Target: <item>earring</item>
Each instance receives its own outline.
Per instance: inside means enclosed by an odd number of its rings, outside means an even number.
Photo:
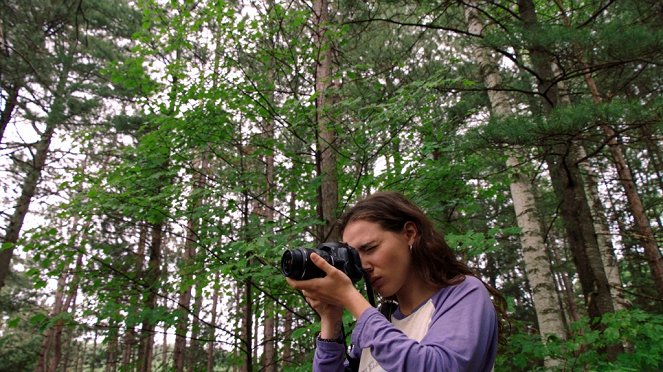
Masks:
[[[412,253],[412,252],[413,247],[411,243],[409,246],[410,253]]]

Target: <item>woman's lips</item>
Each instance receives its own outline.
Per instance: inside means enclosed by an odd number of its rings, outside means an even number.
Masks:
[[[373,288],[377,290],[380,286],[381,287],[384,281],[382,277],[376,277],[371,280],[371,284]]]

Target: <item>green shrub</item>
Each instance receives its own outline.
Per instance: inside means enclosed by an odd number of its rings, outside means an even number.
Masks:
[[[593,325],[587,317],[571,325],[571,335],[567,341],[551,338],[544,345],[538,334],[519,332],[510,336],[505,346],[498,356],[495,371],[529,371],[544,370],[544,359],[548,357],[561,361],[559,370],[572,371],[663,371],[663,315],[646,313],[640,310],[625,310],[605,315]],[[606,351],[609,348],[624,348],[615,358],[611,359]]]

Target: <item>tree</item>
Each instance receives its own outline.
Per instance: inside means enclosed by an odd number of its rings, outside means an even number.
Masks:
[[[318,235],[318,241],[333,241],[338,240],[338,233],[335,229],[336,214],[338,206],[338,183],[336,173],[337,164],[336,157],[337,136],[331,107],[334,101],[332,89],[333,85],[332,58],[332,47],[329,26],[330,20],[327,0],[314,0],[313,5],[313,21],[316,55],[314,60],[315,66],[315,90],[317,137],[316,166],[320,178],[320,185],[318,193],[318,213],[323,224]]]
[[[566,331],[557,300],[557,295],[542,231],[542,224],[538,217],[537,207],[530,180],[523,171],[516,168],[526,169],[517,158],[515,153],[508,155],[507,166],[515,171],[510,185],[512,198],[518,224],[521,230],[521,242],[525,267],[532,292],[539,328],[539,333],[544,341],[551,336],[561,339],[566,339]],[[479,65],[479,69],[487,89],[493,114],[499,117],[508,117],[513,111],[509,103],[509,98],[505,92],[499,90],[502,83],[496,64],[485,50],[477,45],[473,54]],[[469,4],[464,11],[468,24],[468,29],[471,34],[478,36],[482,35],[484,27],[473,4]],[[545,367],[552,368],[560,364],[559,360],[547,359]]]
[[[78,28],[84,20],[89,26],[87,35],[96,41],[93,30],[108,29],[108,38],[126,36],[127,29],[131,30],[134,12],[128,11],[124,1],[107,3],[92,1],[75,0],[57,4],[8,3],[7,14],[26,15],[29,22],[16,29],[31,36],[25,40],[22,34],[4,33],[7,48],[11,48],[15,53],[9,57],[19,61],[7,60],[14,74],[11,78],[22,83],[12,83],[13,90],[22,85],[36,97],[36,108],[21,104],[22,114],[28,123],[41,127],[38,131],[40,139],[30,149],[34,157],[26,162],[27,168],[13,214],[8,221],[3,239],[3,249],[0,253],[0,289],[3,285],[10,269],[10,262],[24,222],[49,155],[50,145],[57,129],[75,120],[86,121],[100,108],[99,97],[103,89],[90,89],[89,81],[103,80],[93,74],[94,69],[100,68],[118,53],[118,46],[103,42],[88,44],[81,43],[80,36],[82,31]],[[128,22],[119,28],[108,27],[108,19],[99,16],[108,9],[121,9]],[[11,106],[3,108],[3,120],[11,114]],[[29,62],[29,68],[20,67],[20,63]]]

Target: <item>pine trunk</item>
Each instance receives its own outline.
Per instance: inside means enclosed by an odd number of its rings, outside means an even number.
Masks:
[[[647,151],[649,162],[655,174],[659,189],[663,191],[663,157],[660,146],[663,142],[663,137],[655,135],[655,132],[652,128],[652,124],[645,123],[639,127],[640,135],[645,144],[645,147]],[[663,224],[659,223],[659,227],[663,228]]]
[[[90,368],[90,372],[94,372],[96,369],[96,360],[97,350],[98,330],[96,326],[95,325],[93,343],[91,355]]]
[[[168,327],[164,325],[164,331],[162,340],[161,359],[161,369],[163,370],[167,369],[168,361]],[[165,298],[163,300],[163,304],[164,308],[168,308],[168,300],[169,299]]]
[[[336,174],[337,159],[336,148],[337,137],[330,114],[332,101],[330,89],[332,85],[332,50],[328,30],[329,17],[327,0],[315,0],[313,3],[315,40],[317,53],[315,75],[316,117],[318,137],[316,161],[318,173],[321,178],[321,184],[318,190],[318,213],[320,218],[324,223],[320,226],[318,241],[337,241],[339,238],[337,229],[335,228],[336,212],[338,204],[338,182]]]
[[[50,356],[52,348],[55,342],[55,328],[50,328],[46,330],[43,340],[40,353],[35,370],[37,372],[47,371],[50,364]],[[63,308],[64,296],[66,281],[68,275],[66,271],[63,271],[60,275],[57,283],[53,306],[50,316],[51,318],[60,314]]]
[[[35,146],[35,154],[33,161],[28,170],[21,189],[21,193],[17,201],[16,206],[6,229],[3,241],[3,249],[6,242],[10,244],[10,248],[0,250],[0,290],[4,287],[6,279],[10,271],[10,265],[14,250],[14,246],[17,242],[32,199],[36,192],[39,181],[49,153],[50,145],[56,129],[65,119],[65,110],[67,99],[67,84],[74,59],[74,55],[78,46],[78,42],[70,42],[66,55],[62,56],[64,61],[53,94],[53,101],[46,117],[46,126]]]
[[[243,305],[241,310],[242,316],[241,339],[241,344],[245,351],[245,355],[244,362],[240,370],[243,372],[253,372],[253,354],[252,349],[253,341],[253,311],[252,283],[250,278],[242,282],[242,291],[241,300]]]
[[[600,127],[604,134],[617,171],[622,186],[627,197],[629,208],[634,219],[638,234],[638,238],[644,249],[646,258],[650,268],[651,273],[658,291],[659,297],[663,298],[663,257],[659,249],[656,238],[652,230],[641,199],[636,187],[631,170],[626,160],[624,147],[618,140],[618,136],[614,129],[606,123],[599,123]],[[585,82],[591,93],[593,101],[599,105],[603,100],[597,85],[592,75],[591,70],[584,62],[583,51],[576,47],[575,52],[576,56],[586,71],[583,75]],[[571,27],[570,22],[566,17],[564,10],[559,2],[558,3],[564,17],[567,27]]]
[[[78,253],[72,276],[69,275],[71,267],[67,266],[68,270],[63,270],[58,280],[56,290],[53,307],[50,316],[52,318],[59,316],[64,313],[68,312],[75,300],[78,290],[78,274],[82,265],[82,254]],[[45,333],[39,358],[35,370],[40,372],[43,371],[56,371],[61,362],[62,354],[62,336],[64,328],[64,321],[59,319],[51,328],[47,329]],[[66,288],[68,284],[71,288]]]
[[[627,302],[623,294],[621,279],[613,246],[611,240],[604,208],[599,196],[598,183],[598,177],[590,165],[584,147],[580,144],[576,146],[578,159],[584,159],[578,164],[584,176],[583,178],[588,207],[593,221],[594,229],[596,233],[596,240],[602,260],[607,279],[610,285],[610,291],[612,295],[613,303],[616,310],[623,309]],[[557,82],[560,103],[564,105],[571,105],[571,100],[567,88],[563,81]],[[560,74],[557,64],[553,63],[551,66],[553,74]]]
[[[202,360],[203,356],[201,352],[199,339],[201,326],[200,315],[202,307],[203,297],[203,289],[198,284],[196,287],[196,293],[192,313],[192,321],[190,345],[186,356],[186,360],[188,364],[188,372],[193,372],[201,369],[197,366],[202,364]]]
[[[283,335],[283,339],[282,364],[287,366],[293,362],[292,349],[292,341],[291,336],[293,328],[293,316],[291,312],[286,312],[284,322]]]
[[[122,363],[123,369],[130,369],[132,365],[132,357],[135,346],[136,339],[135,338],[135,331],[133,327],[129,327],[125,332],[124,341],[124,346],[122,356]]]
[[[206,185],[204,175],[208,167],[207,153],[203,153],[194,168],[193,183],[186,234],[182,257],[182,277],[181,281],[184,283],[193,283],[193,274],[190,268],[194,263],[196,255],[196,241],[198,233],[199,223],[200,218],[198,214],[202,201],[202,195]],[[180,291],[178,302],[180,316],[176,329],[176,337],[173,354],[174,367],[177,372],[183,372],[186,358],[186,346],[187,332],[189,328],[189,319],[188,312],[190,311],[192,295],[192,284],[184,284],[184,286]]]
[[[273,305],[270,301],[265,301],[264,309],[265,319],[263,325],[263,347],[264,345],[262,370],[265,372],[276,372],[277,363],[276,360],[276,353],[275,328],[276,324],[275,317],[275,311]],[[265,159],[265,190],[266,199],[264,203],[265,209],[264,219],[272,226],[275,221],[274,210],[275,187],[274,175],[275,169],[274,148],[271,148]],[[276,141],[274,120],[267,118],[263,131],[267,143],[273,143]],[[268,72],[271,81],[273,78],[273,69],[270,65]],[[272,94],[269,100],[273,100]],[[268,231],[271,235],[274,231]],[[273,240],[270,244],[274,245]]]
[[[638,232],[637,237],[644,249],[646,258],[660,298],[663,298],[663,258],[658,246],[657,241],[645,212],[644,206],[638,193],[629,167],[624,156],[624,152],[622,146],[617,142],[614,130],[606,125],[601,125],[606,136],[610,138],[609,145],[619,177],[627,197],[629,207],[633,216],[636,226]]]
[[[35,156],[22,185],[21,189],[21,193],[17,201],[16,206],[7,226],[2,244],[10,244],[10,248],[0,250],[0,290],[4,287],[6,279],[10,271],[10,265],[14,250],[14,246],[17,242],[32,199],[35,195],[41,174],[48,156],[50,144],[56,128],[56,120],[52,119],[47,121],[47,125],[39,141],[35,146],[36,151]],[[52,110],[63,110],[64,97],[56,97]]]
[[[584,172],[585,178],[586,193],[588,196],[588,204],[594,223],[594,228],[596,232],[596,237],[608,281],[609,282],[615,310],[621,310],[626,308],[628,302],[624,296],[623,288],[617,260],[612,242],[610,238],[610,233],[604,208],[599,196],[598,185],[598,176],[591,168],[587,162],[579,163]],[[585,158],[584,148],[579,147],[579,158]]]
[[[173,351],[173,359],[174,371],[181,372],[184,370],[186,344],[189,321],[189,316],[188,312],[190,307],[191,299],[191,286],[186,286],[180,293],[178,298],[177,313],[179,313],[178,321],[176,327],[176,333]],[[188,244],[185,244],[183,256],[182,260],[184,261],[184,270],[191,259],[192,251],[188,248]],[[183,278],[182,281],[189,281],[189,278]]]
[[[546,161],[550,174],[554,191],[560,202],[561,215],[580,281],[587,304],[590,317],[595,318],[614,310],[610,288],[604,268],[589,207],[584,185],[579,169],[576,144],[569,142],[551,146],[547,151]],[[546,115],[559,103],[559,95],[558,88],[553,79],[552,62],[544,48],[533,43],[527,46],[531,57],[534,72],[538,79],[538,90],[541,95],[542,102]],[[525,29],[536,33],[538,25],[534,3],[530,0],[518,0],[518,9]]]
[[[107,346],[106,351],[106,363],[105,372],[113,372],[117,371],[117,362],[118,340],[118,336],[119,323],[115,321],[111,321],[109,324],[108,333],[106,337],[106,342]]]
[[[8,95],[5,100],[3,109],[0,115],[0,142],[1,144],[7,126],[11,120],[15,108],[18,102],[19,89],[19,85],[13,85],[7,88]]]
[[[156,309],[157,304],[158,292],[160,287],[161,267],[161,262],[163,238],[163,224],[159,223],[152,226],[152,232],[151,241],[149,247],[149,257],[147,269],[144,276],[144,282],[150,286],[146,289],[147,293],[145,297],[144,308],[150,310]],[[153,353],[154,345],[154,334],[155,324],[149,319],[145,319],[142,323],[140,337],[138,359],[137,363],[138,367],[138,372],[150,372],[152,368]]]
[[[274,315],[267,313],[274,311],[266,300],[265,309],[266,314],[263,326],[264,340],[263,366],[262,370],[266,372],[276,372],[275,345],[275,327],[276,321]]]
[[[219,296],[219,272],[217,271],[214,278],[214,287],[212,295],[211,320],[208,332],[209,336],[208,346],[207,353],[207,372],[212,372],[214,368],[215,337],[215,328],[217,325],[217,308]]]
[[[560,287],[562,291],[562,296],[568,320],[572,322],[578,321],[580,318],[577,308],[576,297],[574,290],[573,284],[569,277],[568,273],[564,270],[558,270],[557,274],[559,277]],[[551,249],[554,261],[554,267],[561,267],[562,263],[561,256],[559,252],[559,248],[553,246]]]

